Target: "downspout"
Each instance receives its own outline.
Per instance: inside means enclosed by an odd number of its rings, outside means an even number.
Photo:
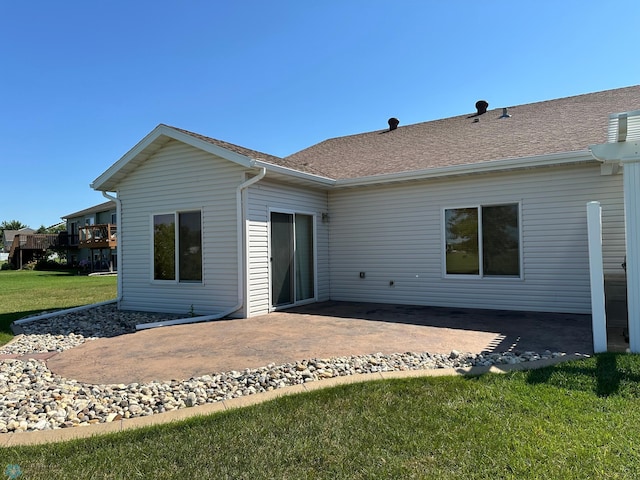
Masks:
[[[237,247],[238,281],[238,300],[237,304],[221,313],[211,315],[149,323],[136,325],[136,330],[148,329],[157,327],[195,323],[203,322],[223,318],[235,312],[244,306],[245,294],[245,285],[248,281],[248,243],[247,238],[248,234],[245,225],[245,218],[243,209],[242,194],[248,187],[261,180],[266,176],[266,167],[259,167],[260,171],[257,175],[245,181],[236,187]],[[251,167],[255,167],[255,161],[251,161]]]
[[[102,191],[102,195],[106,198],[115,202],[116,204],[116,219],[118,231],[118,255],[120,264],[117,270],[121,270],[122,260],[122,245],[120,231],[122,223],[121,220],[121,200],[117,197],[110,195],[106,192]],[[116,298],[118,309],[120,308],[120,303],[122,299],[123,294],[122,283],[122,275],[118,272],[117,279],[117,298]]]

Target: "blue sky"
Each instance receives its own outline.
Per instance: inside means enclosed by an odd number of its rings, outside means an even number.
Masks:
[[[61,216],[105,201],[101,194],[90,189],[89,184],[157,125],[164,123],[275,155],[286,156],[324,139],[385,128],[388,117],[398,117],[403,125],[473,112],[476,100],[487,99],[491,109],[640,84],[640,64],[637,60],[637,27],[640,16],[640,3],[636,0],[438,1],[434,0],[246,1],[242,2],[138,0],[85,1],[4,1],[0,3],[0,142],[1,186],[0,221],[17,219],[35,228],[56,223]]]

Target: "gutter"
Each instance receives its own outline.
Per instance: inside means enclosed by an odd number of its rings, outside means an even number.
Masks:
[[[334,188],[372,185],[396,182],[420,180],[453,176],[531,168],[589,162],[593,160],[589,151],[577,151],[544,155],[531,157],[513,158],[489,161],[472,164],[455,165],[421,170],[392,173],[353,178],[339,179],[334,183]]]
[[[43,314],[31,317],[15,320],[11,325],[21,325],[57,316],[80,311],[87,310],[93,308],[107,305],[111,304],[116,303],[117,299],[112,299],[114,300],[110,300],[98,303],[76,307],[71,308]]]
[[[245,298],[249,298],[245,293],[245,288],[248,283],[248,268],[249,258],[247,245],[248,243],[248,229],[245,228],[245,217],[243,209],[242,194],[248,187],[261,180],[266,176],[266,168],[261,166],[258,174],[237,186],[236,191],[237,240],[238,264],[238,300],[237,304],[221,313],[212,315],[186,318],[157,322],[136,325],[136,330],[141,330],[159,327],[204,322],[223,318],[235,312],[243,307]],[[255,161],[252,161],[251,167],[255,167]]]

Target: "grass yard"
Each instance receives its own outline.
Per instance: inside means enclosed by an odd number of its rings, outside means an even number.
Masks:
[[[116,298],[116,277],[97,277],[79,276],[69,272],[23,271],[17,271],[5,270],[0,272],[0,345],[7,343],[13,336],[9,326],[13,321],[34,313],[95,303]]]
[[[424,378],[374,382],[344,386],[281,398],[264,404],[167,425],[58,444],[0,449],[0,467],[17,464],[28,479],[73,478],[127,479],[131,478],[328,479],[632,479],[640,476],[640,355],[606,354],[541,370],[470,378]]]

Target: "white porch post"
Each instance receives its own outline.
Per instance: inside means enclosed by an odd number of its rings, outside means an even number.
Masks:
[[[592,322],[593,342],[594,352],[598,353],[607,352],[607,346],[606,317],[602,247],[602,233],[601,206],[599,202],[594,201],[587,204],[588,237],[591,293],[592,302]]]
[[[640,354],[640,215],[640,153],[639,157],[632,162],[628,161],[624,162],[623,173],[626,234],[627,292],[629,335],[629,344],[631,352]]]
[[[624,206],[625,214],[628,316],[630,352],[640,353],[640,110],[636,111],[612,114],[609,119],[609,143],[589,146],[594,158],[600,161],[623,165]]]

